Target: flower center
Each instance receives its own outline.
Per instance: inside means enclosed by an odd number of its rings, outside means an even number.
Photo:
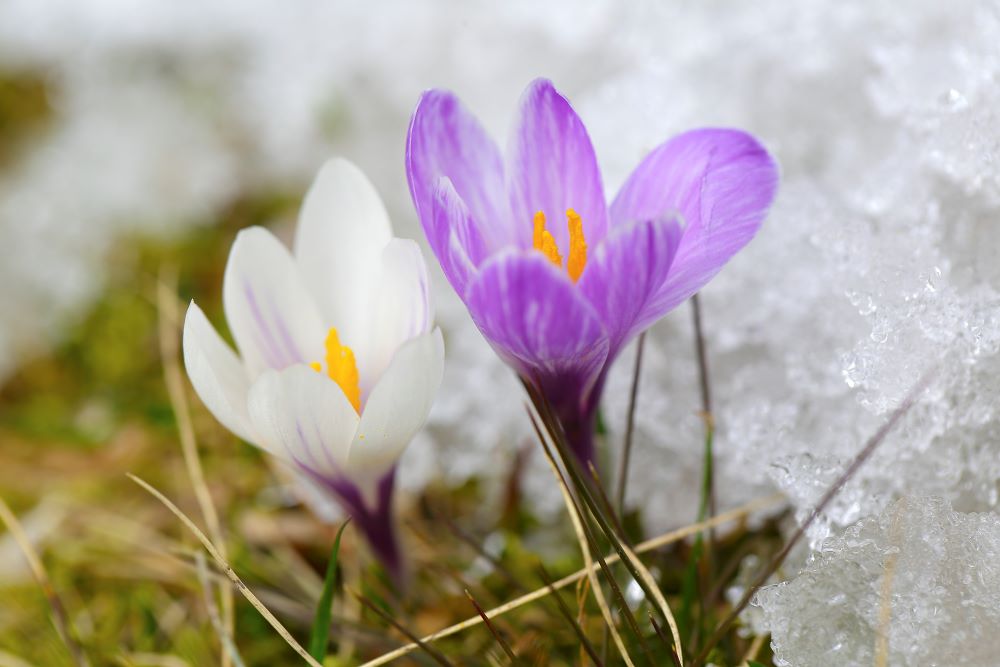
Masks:
[[[336,328],[330,328],[325,341],[325,359],[327,366],[327,375],[341,388],[345,395],[356,411],[360,414],[360,396],[359,375],[355,358],[353,351],[347,346],[340,343],[339,336]],[[322,372],[322,365],[319,361],[308,364],[317,372]]]
[[[566,211],[569,234],[569,252],[566,264],[566,269],[572,281],[577,282],[585,269],[587,258],[587,246],[583,230],[581,217],[571,208]],[[539,211],[534,214],[533,248],[541,252],[554,264],[558,267],[562,268],[562,258],[552,234],[546,228],[546,219],[543,211]]]

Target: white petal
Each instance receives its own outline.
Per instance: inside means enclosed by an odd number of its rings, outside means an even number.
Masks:
[[[304,467],[319,475],[336,476],[343,474],[351,441],[358,429],[359,417],[338,385],[323,374],[301,365],[278,371],[266,370],[251,387],[248,402],[250,419],[263,447],[281,458]]]
[[[382,250],[392,237],[389,217],[375,188],[359,168],[344,159],[331,159],[322,168],[303,202],[294,243],[294,253],[308,287],[312,293],[328,326],[336,326],[344,343],[353,348],[359,347],[366,335],[367,313]]]
[[[414,436],[424,424],[442,379],[444,350],[441,330],[436,328],[405,343],[400,347],[364,405],[360,426],[351,446],[348,464],[352,479],[377,476],[391,467]]]
[[[321,360],[326,330],[313,300],[304,286],[297,266],[286,247],[268,231],[260,227],[251,227],[241,231],[234,242],[226,268],[223,294],[226,317],[234,338],[252,378],[267,368],[280,370],[291,365]]]
[[[241,438],[250,442],[256,442],[256,437],[250,423],[247,407],[247,396],[249,388],[249,381],[244,367],[240,360],[218,334],[199,307],[192,301],[185,316],[183,335],[183,351],[186,370],[196,392],[210,412],[227,428]]]
[[[432,320],[432,312],[425,261],[418,245],[414,240],[393,238],[382,251],[377,287],[370,304],[368,336],[358,350],[363,393],[365,397],[388,366],[398,348],[408,340],[429,331]]]

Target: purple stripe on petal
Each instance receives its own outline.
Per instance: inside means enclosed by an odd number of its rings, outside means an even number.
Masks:
[[[683,222],[684,230],[670,274],[654,300],[653,309],[665,313],[695,293],[711,279],[732,256],[750,241],[759,228],[775,195],[778,178],[777,168],[771,156],[752,136],[739,130],[723,129],[701,129],[684,133],[665,142],[646,157],[629,177],[611,206],[611,218],[614,225],[675,215]]]
[[[582,218],[584,234],[589,243],[596,244],[606,235],[608,217],[601,176],[591,141],[583,123],[569,103],[547,80],[539,79],[529,85],[521,99],[520,116],[512,133],[508,154],[507,172],[512,213],[521,247],[531,247],[533,215],[541,209],[547,218],[547,225],[564,257],[568,251],[567,209],[573,208]]]
[[[463,295],[471,275],[487,255],[486,243],[471,216],[464,202],[455,190],[451,180],[442,176],[434,196],[431,224],[425,229],[428,240],[447,278],[459,295]]]
[[[252,314],[253,320],[256,326],[253,334],[257,341],[259,347],[265,357],[265,362],[270,368],[281,369],[288,365],[286,357],[281,348],[277,343],[257,300],[255,292],[249,282],[244,282],[243,291]]]
[[[273,295],[270,295],[270,310],[275,327],[277,328],[279,337],[285,350],[287,365],[295,363],[305,363],[305,359],[291,335],[278,307],[274,302]]]
[[[539,252],[508,250],[494,256],[483,265],[478,276],[470,285],[465,300],[474,321],[494,348],[526,378],[537,379],[549,376],[572,376],[584,381],[594,376],[604,362],[608,348],[607,336],[594,310],[562,270],[554,266]]]
[[[609,341],[595,311],[565,273],[538,252],[507,250],[489,259],[469,286],[465,300],[474,321],[499,355],[527,381],[536,386],[552,405],[561,420],[575,454],[584,462],[594,460],[592,429],[598,389],[608,356]]]
[[[593,252],[578,285],[602,319],[611,341],[610,357],[614,357],[630,338],[650,325],[664,314],[652,306],[653,299],[667,278],[679,244],[681,229],[674,219],[640,222],[617,227],[609,235]]]
[[[419,217],[426,231],[431,224],[434,194],[441,176],[450,179],[484,237],[494,247],[500,247],[513,242],[506,227],[510,220],[504,185],[503,161],[495,143],[476,120],[450,91],[430,90],[422,95],[413,114],[407,135],[406,166],[409,187]]]

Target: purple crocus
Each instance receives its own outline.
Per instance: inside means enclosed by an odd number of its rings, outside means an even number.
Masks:
[[[452,92],[436,90],[425,91],[412,116],[407,139],[406,166],[412,198],[429,242],[445,274],[496,352],[551,403],[579,460],[594,461],[593,426],[602,390],[611,363],[630,340],[703,287],[757,232],[775,195],[778,177],[774,160],[753,136],[739,130],[710,128],[687,131],[658,146],[639,163],[608,207],[593,146],[579,115],[549,81],[540,78],[526,88],[504,160],[496,144]]]

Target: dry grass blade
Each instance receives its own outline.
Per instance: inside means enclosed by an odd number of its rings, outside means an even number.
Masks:
[[[711,650],[726,633],[759,589],[780,566],[796,543],[803,537],[806,531],[843,487],[868,460],[888,434],[911,408],[936,375],[936,367],[926,373],[910,391],[902,402],[854,458],[846,469],[822,497],[804,521],[766,567],[754,578],[744,594],[730,613],[718,627],[691,666],[698,667],[703,664]]]
[[[452,663],[442,654],[424,642],[405,627],[376,605],[365,597],[355,592],[354,595],[363,605],[388,623],[405,636],[419,648],[425,652],[443,667],[453,667]]]
[[[669,647],[670,645],[670,640],[664,634],[660,625],[656,620],[655,616],[651,611],[647,611],[649,621],[653,627],[655,632],[663,644]],[[671,652],[667,654],[670,655],[672,663],[676,667],[683,667],[682,663],[676,653]]]
[[[213,588],[205,557],[203,551],[197,551],[195,556],[198,578],[204,594],[204,600],[210,621],[223,646],[223,650],[228,653],[232,664],[238,667],[246,667],[232,638],[224,626],[212,594]]]
[[[176,283],[176,276],[163,268],[157,288],[158,330],[161,359],[167,392],[176,420],[185,465],[201,512],[213,542],[217,545],[223,559],[229,559],[219,517],[205,479],[198,452],[192,419],[186,396],[184,378],[179,359],[178,333],[181,327],[181,319],[175,290],[168,286]],[[227,636],[232,637],[235,633],[235,616],[233,592],[230,586],[222,586],[221,590],[223,625]],[[230,664],[230,654],[224,651],[222,665],[226,667]]]
[[[633,440],[635,409],[636,411],[639,384],[646,333],[642,332],[637,339],[636,354],[630,391],[624,439],[617,483],[617,508],[619,517],[624,515],[627,478]]]
[[[551,405],[545,396],[529,383],[525,382],[524,385],[548,434],[573,485],[578,498],[587,508],[589,517],[592,517],[608,541],[618,554],[622,563],[648,599],[653,599],[657,596],[647,582],[652,578],[640,575],[639,570],[644,567],[628,557],[620,537],[612,527],[608,518],[595,498],[592,484],[585,477],[579,461],[571,449],[562,426]],[[581,518],[585,519],[583,526],[589,530],[589,520],[581,513]],[[609,583],[615,590],[616,585],[612,579]],[[600,562],[604,568],[603,558],[599,558]],[[628,621],[629,612],[626,616]]]
[[[89,662],[75,636],[64,605],[51,583],[46,570],[17,517],[4,500],[0,497],[0,517],[24,556],[35,579],[42,591],[50,607],[54,626],[61,639],[66,646],[75,664],[79,667],[89,667]]]
[[[639,559],[634,551],[623,542],[622,546],[628,556],[649,588],[653,591],[653,599],[669,625],[673,639],[673,647],[679,665],[683,663],[683,656],[680,638],[679,628],[666,600],[649,571]]]
[[[517,664],[518,660],[517,656],[498,630],[490,620],[488,616],[472,595],[467,587],[464,591],[467,597],[501,648],[511,661],[511,664]]]
[[[892,590],[899,553],[899,548],[902,541],[902,514],[906,508],[905,498],[894,509],[890,527],[890,542],[895,549],[886,558],[880,594],[880,600],[875,651],[874,667],[885,667],[889,664],[890,634],[892,607]]]
[[[707,521],[689,525],[647,540],[637,545],[634,550],[638,555],[667,546],[709,528],[713,528],[742,519],[755,512],[773,507],[786,500],[782,494],[778,493],[755,500],[729,511],[720,514]],[[487,611],[492,619],[538,600],[587,578],[589,573],[594,567],[585,567],[554,582],[550,585],[533,591]],[[427,643],[448,637],[481,624],[483,620],[477,615],[423,637],[420,641]],[[418,644],[414,642],[394,650],[365,663],[360,667],[379,667],[408,654],[419,648]],[[618,562],[618,554],[609,554],[605,561],[610,565]]]
[[[584,479],[579,469],[579,463],[571,451],[560,423],[547,399],[527,382],[525,386],[537,409],[539,417],[545,425],[555,447],[559,453],[564,467],[574,482],[577,495],[586,504],[587,508],[605,536],[620,556],[621,561],[648,599],[654,600],[658,609],[671,628],[675,638],[675,652],[682,663],[682,652],[676,622],[663,596],[650,572],[624,541],[624,537],[617,534],[594,497],[593,487]],[[609,583],[615,593],[619,594],[616,583],[608,572]],[[636,625],[626,605],[624,612],[631,625]],[[581,510],[580,518],[584,521],[584,528],[590,527]],[[641,644],[645,650],[645,643],[641,634],[637,632]],[[603,570],[605,567],[603,557],[599,559]],[[603,491],[598,489],[597,494],[603,496]],[[543,447],[546,442],[542,439]],[[599,482],[593,486],[599,486]]]
[[[593,558],[590,552],[589,544],[585,534],[583,522],[556,462],[534,417],[529,411],[532,423],[540,440],[548,462],[556,479],[578,540],[586,567],[586,574],[590,581],[590,586],[616,647],[628,667],[635,666],[615,625],[614,620],[596,575]],[[616,583],[607,568],[606,564],[602,559],[601,564],[610,583]],[[626,605],[623,609],[627,614],[631,614]],[[641,636],[636,628],[636,636]]]
[[[32,664],[14,655],[1,650],[0,651],[0,667],[34,667]]]
[[[756,658],[764,643],[768,635],[764,634],[755,636],[750,646],[740,662],[740,667],[747,667],[750,661],[756,659]]]
[[[569,609],[562,598],[554,588],[550,575],[541,563],[539,563],[539,569],[540,575],[553,597],[559,610],[573,629],[581,644],[582,648],[591,659],[597,667],[603,667],[604,663],[597,654],[596,650],[587,637],[580,624]]]
[[[173,502],[159,491],[140,478],[129,473],[128,477],[156,498],[190,530],[209,553],[230,580],[248,601],[265,619],[294,651],[300,655],[310,667],[322,667],[294,638],[280,622],[263,604],[235,572],[214,545],[188,516],[181,511]]]

